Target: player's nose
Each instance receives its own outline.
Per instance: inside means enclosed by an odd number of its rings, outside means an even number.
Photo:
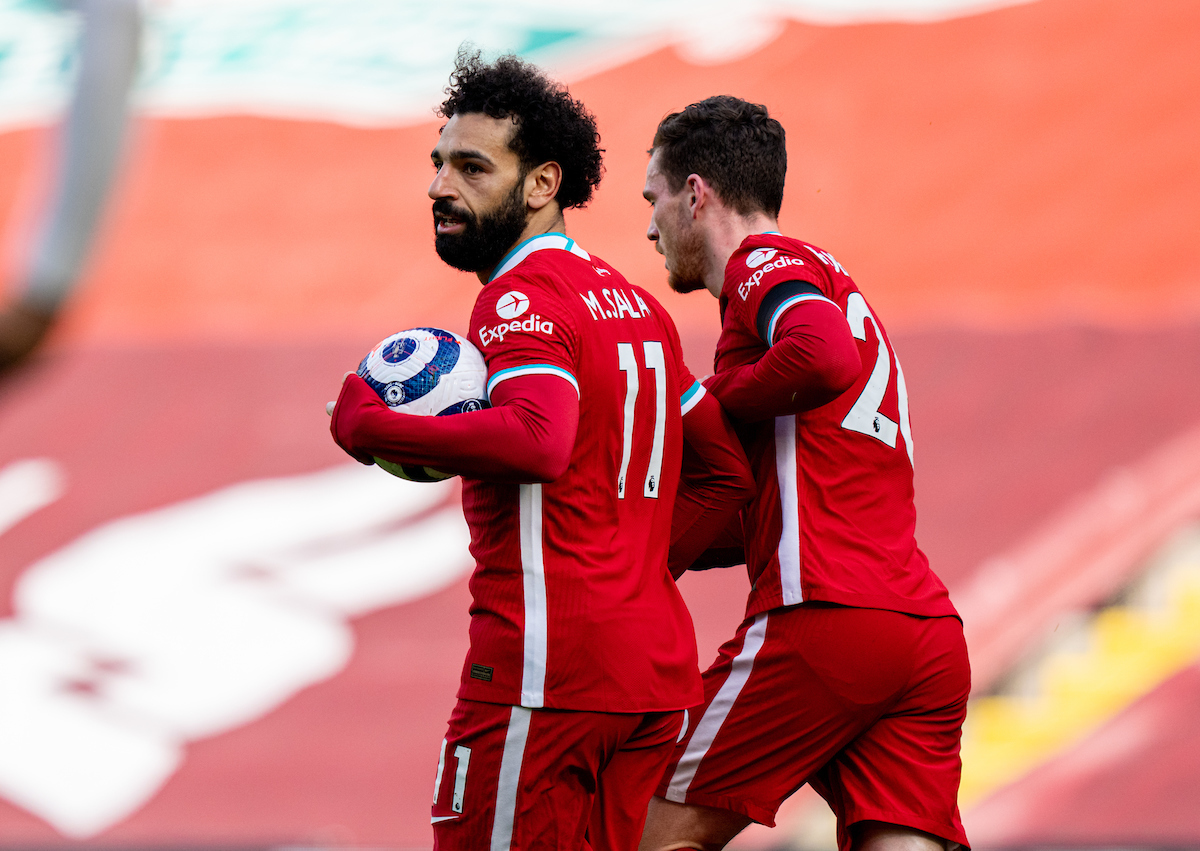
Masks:
[[[430,198],[434,200],[441,198],[453,198],[457,197],[451,182],[448,177],[449,169],[443,167],[438,169],[428,189],[427,193]]]
[[[650,241],[657,243],[660,235],[653,217],[652,215],[647,229],[646,236]]]

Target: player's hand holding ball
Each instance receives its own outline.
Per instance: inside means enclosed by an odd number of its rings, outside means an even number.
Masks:
[[[443,416],[489,407],[486,392],[487,369],[481,354],[468,340],[452,332],[434,328],[415,328],[392,335],[379,343],[361,362],[356,374],[347,373],[338,401],[327,405],[326,410],[333,418],[331,430],[338,445],[362,463],[374,463],[393,475],[410,480],[426,482],[442,480],[452,475],[419,465],[399,463],[378,458],[358,448],[354,437],[359,423],[370,409],[388,408],[389,413],[425,416]]]

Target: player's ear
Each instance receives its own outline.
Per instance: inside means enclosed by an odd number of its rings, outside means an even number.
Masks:
[[[550,161],[537,166],[530,170],[525,179],[526,203],[531,210],[539,210],[544,207],[555,198],[562,182],[562,168],[557,162]]]
[[[688,209],[693,218],[697,215],[700,209],[713,202],[713,188],[699,175],[694,173],[689,175],[686,181],[685,191],[687,192],[687,199]]]

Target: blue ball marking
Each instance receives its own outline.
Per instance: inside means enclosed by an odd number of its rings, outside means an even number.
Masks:
[[[430,332],[439,341],[438,349],[424,369],[412,377],[401,383],[404,389],[405,401],[412,401],[420,398],[432,391],[440,379],[441,374],[451,372],[460,357],[460,345],[453,336],[439,329],[431,328],[413,329]]]
[[[419,399],[435,388],[442,374],[450,373],[458,362],[461,350],[459,343],[451,334],[436,328],[419,328],[412,330],[427,331],[438,340],[438,346],[434,355],[422,370],[408,379],[398,382],[381,382],[370,374],[367,362],[370,355],[361,362],[357,372],[380,397],[392,408]],[[418,341],[411,337],[402,337],[389,343],[380,354],[382,359],[393,364],[402,362],[410,357],[419,347]]]
[[[356,372],[380,398],[386,400],[388,383],[379,381],[373,377],[370,373],[368,365],[369,354],[360,364]]]
[[[402,362],[412,355],[418,349],[418,344],[416,340],[410,337],[405,337],[393,341],[387,345],[381,353],[381,357],[386,363],[395,364]]]

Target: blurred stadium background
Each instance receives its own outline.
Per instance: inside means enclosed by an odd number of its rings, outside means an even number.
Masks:
[[[660,116],[714,92],[766,102],[788,128],[791,163],[782,227],[830,250],[850,269],[887,325],[906,368],[915,437],[920,540],[965,616],[976,683],[964,744],[963,817],[976,848],[1200,848],[1200,62],[1200,6],[1189,0],[744,0],[736,5],[688,0],[464,0],[446,7],[409,0],[0,1],[0,220],[7,344],[22,316],[53,320],[40,347],[0,379],[0,848],[428,848],[431,780],[466,645],[468,558],[455,485],[409,486],[347,461],[328,438],[324,405],[367,348],[395,329],[428,323],[463,331],[478,283],[437,261],[425,196],[439,95],[459,43],[519,52],[562,77],[599,117],[608,173],[592,206],[567,218],[571,235],[661,297],[677,317],[693,371],[707,373],[718,324],[714,301],[667,293],[660,259],[645,240],[644,154]],[[728,570],[685,577],[704,661],[739,620],[745,574]],[[830,849],[832,817],[806,790],[786,804],[777,829],[749,829],[738,849]]]

